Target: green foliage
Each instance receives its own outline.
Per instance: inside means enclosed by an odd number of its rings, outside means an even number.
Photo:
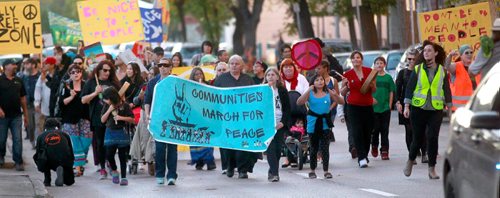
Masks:
[[[222,35],[223,26],[229,23],[227,22],[232,18],[232,13],[229,9],[229,6],[222,1],[216,0],[197,0],[195,1],[187,1],[185,5],[186,13],[191,14],[199,20],[206,36],[208,40],[210,40],[215,43],[218,43]]]
[[[381,14],[384,15],[388,14],[389,7],[392,6],[396,5],[396,0],[362,0],[362,6],[368,6],[375,15]],[[334,14],[344,17],[353,17],[353,15],[355,15],[354,9],[352,6],[352,0],[334,0],[334,11],[333,9]]]
[[[79,21],[77,9],[77,0],[43,0],[40,5],[41,9],[42,31],[44,33],[51,33],[50,29],[48,17],[48,11],[51,11],[58,14],[69,18],[74,20]]]
[[[473,4],[481,2],[486,2],[489,0],[471,0],[467,1],[461,0],[447,0],[445,1],[445,5],[446,7],[450,7],[454,6],[457,7],[463,5],[469,4]]]

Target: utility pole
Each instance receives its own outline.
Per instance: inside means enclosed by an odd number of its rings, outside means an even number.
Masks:
[[[296,15],[297,25],[298,26],[299,38],[303,38],[303,34],[302,29],[300,17],[299,12],[300,14],[300,7],[298,3],[293,3],[293,9]]]
[[[362,37],[363,30],[361,25],[360,12],[361,0],[352,0],[352,5],[356,7],[357,15],[357,19],[360,35],[360,46],[362,52],[364,50],[363,41],[363,35]]]

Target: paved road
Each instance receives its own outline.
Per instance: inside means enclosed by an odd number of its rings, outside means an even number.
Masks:
[[[308,179],[307,174],[310,166],[306,165],[302,171],[292,168],[280,169],[281,182],[275,183],[267,182],[267,175],[268,165],[266,161],[259,161],[256,165],[254,173],[249,175],[249,179],[245,180],[235,178],[229,178],[221,174],[219,161],[217,171],[197,171],[191,166],[186,165],[189,153],[180,153],[178,167],[179,178],[175,186],[157,186],[154,177],[150,177],[144,169],[136,175],[129,175],[129,186],[123,187],[114,184],[109,180],[100,181],[96,172],[97,168],[88,164],[85,176],[77,178],[76,185],[68,187],[48,187],[48,192],[55,197],[155,197],[159,196],[178,197],[395,197],[443,197],[442,180],[429,180],[427,176],[427,164],[421,164],[418,157],[418,165],[414,167],[413,175],[407,179],[402,172],[408,154],[404,140],[404,127],[397,125],[397,113],[392,111],[390,134],[390,161],[382,161],[379,157],[375,159],[370,158],[369,168],[363,169],[358,168],[356,160],[351,159],[347,149],[347,132],[344,124],[336,121],[335,133],[337,141],[330,146],[331,157],[330,162],[330,169],[334,178],[327,180],[323,179],[321,168],[317,170],[318,179]],[[448,123],[443,123],[441,130],[439,141],[438,172],[442,172],[442,158],[448,138]],[[27,165],[27,172],[35,178],[43,179],[42,174],[37,172],[33,165]]]

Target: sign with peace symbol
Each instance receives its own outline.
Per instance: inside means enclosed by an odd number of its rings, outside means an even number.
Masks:
[[[37,15],[38,14],[38,10],[36,6],[32,4],[30,4],[26,5],[23,9],[23,14],[26,19],[30,20],[34,19]]]
[[[292,51],[291,53],[293,61],[301,68],[305,70],[309,70],[313,69],[318,65],[321,63],[322,57],[322,50],[318,42],[313,39],[309,39],[309,40],[302,41],[297,43],[292,46]]]

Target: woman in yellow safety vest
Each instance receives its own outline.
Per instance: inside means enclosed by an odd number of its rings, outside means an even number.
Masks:
[[[451,106],[451,93],[448,81],[449,77],[445,71],[443,66],[446,56],[443,48],[437,44],[429,41],[424,41],[423,45],[423,52],[418,56],[415,68],[411,75],[407,86],[404,103],[405,103],[404,116],[412,121],[413,135],[409,156],[404,172],[405,176],[409,177],[412,171],[412,167],[417,156],[418,151],[423,138],[426,137],[428,151],[429,164],[428,173],[429,179],[440,179],[435,170],[436,158],[438,151],[438,142],[439,132],[442,121],[445,104],[450,110]]]

